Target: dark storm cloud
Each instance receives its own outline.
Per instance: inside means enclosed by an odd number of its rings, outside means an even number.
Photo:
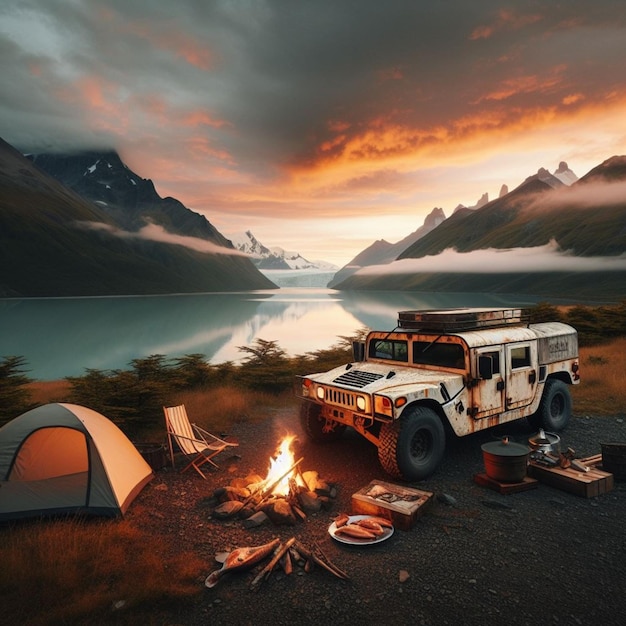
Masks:
[[[599,75],[619,72],[624,46],[622,33],[595,38],[594,29],[614,27],[624,19],[617,3],[572,1],[560,6],[550,2],[435,2],[352,0],[206,2],[183,0],[175,3],[147,1],[57,2],[26,0],[16,7],[0,9],[5,27],[2,31],[4,77],[12,79],[10,94],[3,90],[0,113],[9,126],[8,139],[23,144],[46,135],[68,141],[68,126],[76,143],[104,141],[122,130],[98,125],[71,95],[81,77],[95,76],[116,91],[115,98],[144,115],[141,99],[160,97],[165,105],[178,113],[203,106],[230,125],[211,129],[210,138],[240,160],[278,159],[282,161],[315,159],[318,144],[337,136],[332,121],[348,122],[347,137],[357,134],[374,121],[426,128],[449,124],[449,119],[500,111],[502,100],[522,102],[541,93],[546,105],[556,105],[567,94],[555,83],[568,84],[572,91],[597,86]],[[149,132],[129,113],[127,133]],[[594,39],[594,58],[579,40],[581,31]],[[53,100],[66,86],[67,93],[61,105]],[[338,141],[336,151],[346,147]]]
[[[552,168],[564,159],[581,175],[613,154],[624,154],[626,86],[622,64],[626,54],[625,14],[622,0],[512,1],[423,0],[69,0],[22,0],[0,3],[1,90],[0,95],[0,136],[23,152],[113,147],[134,172],[153,180],[160,194],[173,196],[209,218],[226,235],[246,225],[265,244],[300,250],[319,242],[310,258],[322,258],[321,245],[337,264],[347,261],[375,239],[400,240],[437,205],[450,214],[454,207],[495,191],[504,183],[515,186],[540,167]]]

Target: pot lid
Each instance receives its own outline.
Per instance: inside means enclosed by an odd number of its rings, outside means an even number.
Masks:
[[[481,449],[485,452],[501,456],[521,456],[529,454],[530,450],[527,446],[510,441],[508,437],[503,437],[501,440],[489,442],[482,444]]]

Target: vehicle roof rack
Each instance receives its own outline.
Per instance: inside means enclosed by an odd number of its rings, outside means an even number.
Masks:
[[[398,328],[408,330],[419,330],[439,332],[443,333],[456,332],[511,326],[526,325],[530,319],[529,309],[513,308],[496,309],[492,308],[455,308],[451,309],[421,310],[403,311],[398,313]]]

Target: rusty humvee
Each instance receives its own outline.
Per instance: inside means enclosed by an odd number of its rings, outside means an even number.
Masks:
[[[353,344],[353,362],[329,371],[297,377],[296,395],[302,399],[300,417],[305,434],[314,441],[327,441],[338,437],[349,426],[377,446],[380,464],[389,475],[409,481],[421,480],[434,472],[442,460],[447,436],[463,436],[507,422],[526,418],[532,427],[557,432],[565,428],[570,418],[572,404],[568,385],[579,384],[578,338],[575,328],[560,322],[528,323],[529,315],[525,309],[474,308],[399,312],[397,326],[393,331],[370,331],[365,341]]]

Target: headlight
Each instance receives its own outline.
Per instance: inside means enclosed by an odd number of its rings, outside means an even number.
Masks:
[[[364,397],[360,396],[358,396],[356,400],[356,405],[359,411],[365,411],[366,406],[366,402]]]
[[[316,392],[318,399],[323,400],[325,396],[325,392],[324,388],[320,386],[321,387],[317,387]]]

